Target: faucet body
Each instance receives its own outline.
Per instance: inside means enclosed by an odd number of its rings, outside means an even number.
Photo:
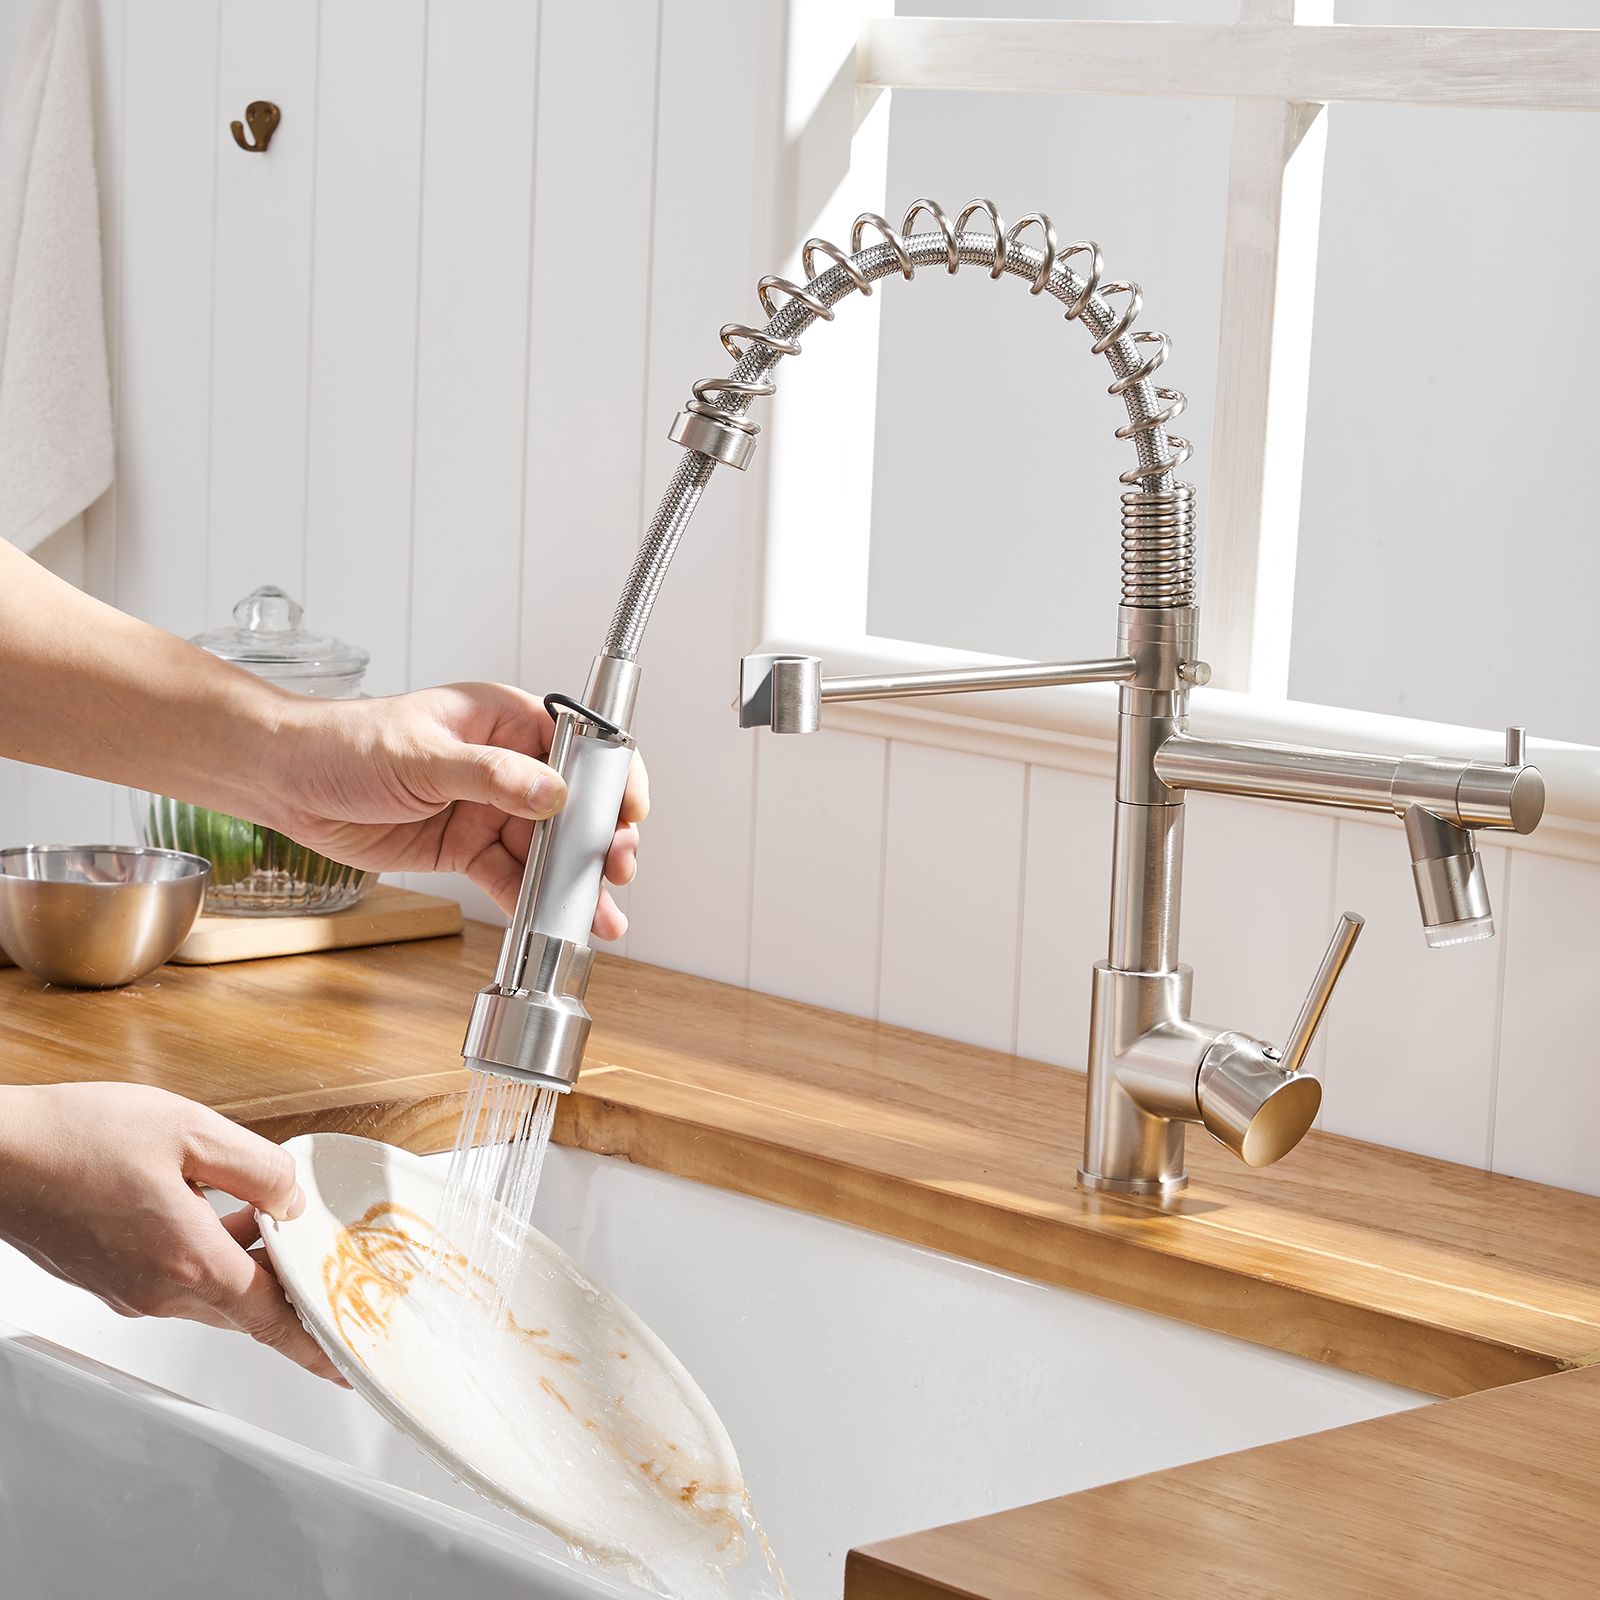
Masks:
[[[1278,1160],[1302,1138],[1320,1107],[1320,1084],[1303,1067],[1318,1026],[1363,920],[1344,915],[1284,1047],[1190,1018],[1191,970],[1178,961],[1185,794],[1197,790],[1393,813],[1403,818],[1429,944],[1487,937],[1493,930],[1474,829],[1533,830],[1543,810],[1543,783],[1513,729],[1505,764],[1359,754],[1189,735],[1188,694],[1210,676],[1199,654],[1192,488],[1174,477],[1191,448],[1167,428],[1187,402],[1154,380],[1170,349],[1165,334],[1131,330],[1142,303],[1138,284],[1104,282],[1100,249],[1088,241],[1060,247],[1049,219],[1036,212],[1008,229],[990,201],[973,201],[952,224],[932,200],[918,199],[897,229],[873,213],[856,219],[849,254],[820,239],[804,246],[805,284],[766,277],[757,291],[770,320],[761,329],[730,323],[721,338],[737,364],[729,378],[700,380],[669,434],[686,452],[644,537],[581,702],[560,700],[551,760],[568,780],[569,800],[560,817],[536,827],[517,911],[508,929],[495,981],[478,995],[464,1050],[470,1068],[568,1089],[577,1076],[590,1023],[582,1002],[593,957],[586,943],[630,752],[639,642],[669,561],[716,466],[747,467],[759,428],[744,415],[753,399],[775,391],[770,374],[816,321],[833,321],[835,305],[886,277],[969,264],[1024,278],[1084,324],[1114,374],[1109,392],[1124,402],[1136,464],[1122,475],[1123,573],[1116,657],[874,677],[823,677],[816,657],[748,656],[741,667],[740,723],[781,732],[815,732],[824,702],[1097,681],[1119,684],[1112,890],[1107,958],[1093,968],[1087,1119],[1079,1182],[1090,1189],[1162,1197],[1185,1186],[1185,1127],[1198,1123],[1252,1167]],[[911,233],[919,213],[938,231]],[[1034,228],[1043,244],[1020,242]]]
[[[1194,790],[1395,813],[1404,817],[1427,941],[1438,946],[1491,935],[1494,928],[1471,829],[1485,827],[1530,832],[1542,815],[1544,792],[1538,770],[1523,763],[1520,738],[1508,742],[1508,764],[1353,754],[1290,745],[1198,739],[1187,733],[1189,685],[1209,675],[1196,667],[1198,607],[1156,609],[1124,606],[1119,611],[1119,648],[1138,668],[1120,687],[1109,953],[1094,969],[1084,1158],[1077,1177],[1086,1188],[1135,1195],[1167,1196],[1186,1186],[1185,1125],[1197,1122],[1252,1167],[1276,1161],[1304,1137],[1320,1107],[1321,1085],[1302,1068],[1323,1011],[1363,923],[1345,916],[1285,1049],[1190,1017],[1191,971],[1178,961],[1185,794]]]

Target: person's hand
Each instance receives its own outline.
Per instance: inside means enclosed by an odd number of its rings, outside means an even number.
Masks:
[[[372,700],[333,701],[295,694],[79,592],[0,539],[0,673],[7,694],[0,726],[0,755],[176,798],[273,828],[339,862],[366,871],[464,872],[508,913],[514,909],[533,823],[560,810],[565,785],[544,762],[554,725],[539,700],[517,689],[479,682]],[[635,872],[638,824],[648,809],[645,769],[635,762],[603,873],[610,884],[626,884]],[[592,928],[605,941],[621,937],[627,922],[602,887]]]
[[[110,1082],[0,1088],[0,1236],[59,1278],[87,1289],[123,1316],[179,1317],[247,1333],[312,1372],[347,1386],[289,1305],[263,1254],[247,1249],[259,1236],[253,1208],[288,1221],[305,1208],[289,1153],[199,1104],[151,1087]],[[221,1220],[197,1187],[205,1183],[249,1203]]]
[[[447,686],[388,698],[354,701],[317,701],[303,697],[285,708],[288,760],[277,765],[273,780],[289,813],[282,832],[343,864],[369,871],[464,872],[509,915],[515,906],[534,821],[555,814],[566,800],[563,779],[538,758],[548,753],[554,725],[539,699],[509,686],[477,683]],[[603,876],[614,885],[630,883],[636,868],[639,823],[649,810],[646,770],[636,755]],[[592,929],[603,941],[620,938],[628,922],[603,886]]]

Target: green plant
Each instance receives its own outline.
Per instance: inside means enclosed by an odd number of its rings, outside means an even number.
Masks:
[[[273,898],[289,894],[286,884],[297,885],[292,898],[313,903],[357,888],[366,875],[323,856],[267,827],[166,797],[150,796],[145,824],[146,840],[151,845],[200,855],[213,866],[207,899],[229,899],[228,889],[240,889],[247,900],[262,895]]]

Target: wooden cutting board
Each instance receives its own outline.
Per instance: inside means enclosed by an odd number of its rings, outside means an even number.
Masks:
[[[205,965],[422,939],[461,933],[464,917],[457,901],[381,884],[350,910],[321,915],[266,917],[201,915],[172,961],[183,965]]]

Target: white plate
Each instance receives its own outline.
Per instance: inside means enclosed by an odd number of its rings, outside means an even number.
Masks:
[[[346,1135],[319,1133],[288,1140],[306,1197],[305,1211],[291,1223],[260,1216],[267,1252],[301,1319],[342,1374],[392,1423],[459,1479],[498,1504],[545,1526],[588,1556],[672,1592],[690,1593],[745,1557],[744,1485],[732,1443],[710,1404],[678,1360],[642,1321],[545,1236],[528,1229],[507,1298],[510,1320],[495,1328],[481,1315],[471,1318],[479,1330],[463,1342],[453,1321],[462,1293],[461,1274],[448,1267],[435,1285],[423,1281],[444,1177],[420,1159],[394,1147]]]

